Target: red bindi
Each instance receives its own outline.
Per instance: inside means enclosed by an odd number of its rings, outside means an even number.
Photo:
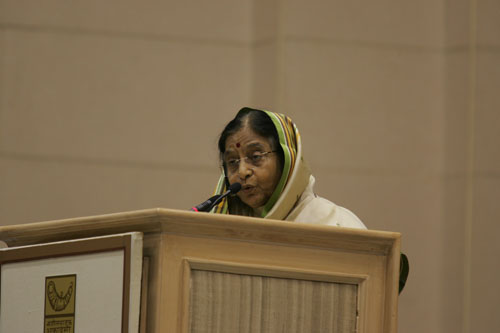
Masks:
[[[240,143],[236,143],[236,147],[239,148],[240,147]]]

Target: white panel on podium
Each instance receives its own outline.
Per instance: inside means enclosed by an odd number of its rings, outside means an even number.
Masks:
[[[0,332],[138,332],[139,314],[142,256],[142,233],[130,233],[10,248],[0,249]]]

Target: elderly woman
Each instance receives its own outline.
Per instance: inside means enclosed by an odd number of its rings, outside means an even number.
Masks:
[[[222,167],[222,174],[217,185],[216,194],[226,193],[233,183],[241,183],[241,190],[234,196],[227,196],[210,211],[213,213],[234,214],[300,222],[366,229],[365,225],[350,211],[316,195],[313,190],[315,180],[303,159],[300,135],[296,126],[287,116],[267,111],[248,108],[242,108],[234,119],[228,123],[220,136],[218,145]],[[407,256],[401,253],[400,268],[399,293],[404,289],[409,272],[409,265]]]
[[[215,194],[223,194],[232,183],[239,183],[243,186],[236,196],[227,197],[211,210],[215,213],[234,214],[300,222],[366,229],[363,223],[350,211],[316,195],[313,190],[315,180],[303,158],[300,135],[297,128],[290,118],[276,113],[248,108],[242,108],[234,119],[229,122],[221,134],[218,144],[223,170]]]

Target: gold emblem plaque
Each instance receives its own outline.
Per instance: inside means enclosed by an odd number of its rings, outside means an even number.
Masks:
[[[46,277],[45,282],[45,309],[44,332],[47,333],[74,333],[75,311],[76,281],[76,274],[70,275]]]

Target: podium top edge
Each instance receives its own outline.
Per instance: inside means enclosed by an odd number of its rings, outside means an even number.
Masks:
[[[140,231],[146,235],[167,233],[191,235],[203,237],[211,237],[253,240],[267,242],[276,242],[288,244],[295,246],[314,246],[322,247],[349,246],[352,250],[387,253],[396,245],[399,249],[400,233],[395,232],[355,229],[322,225],[301,223],[232,215],[228,215],[201,213],[163,208],[148,209],[92,216],[6,226],[0,227],[0,240],[11,246],[19,246],[56,241],[106,235],[134,231]]]

